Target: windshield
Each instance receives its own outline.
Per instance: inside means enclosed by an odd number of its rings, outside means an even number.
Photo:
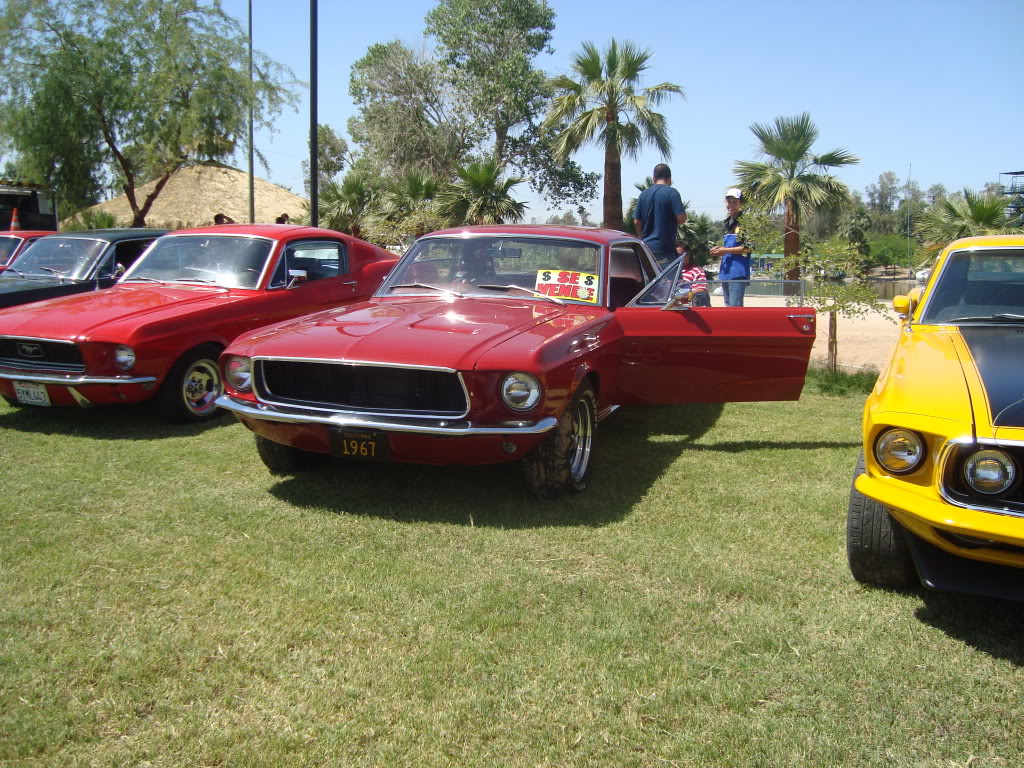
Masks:
[[[577,241],[525,236],[501,237],[481,236],[430,238],[417,241],[388,278],[377,295],[408,295],[433,293],[438,289],[464,296],[480,296],[513,295],[518,299],[543,301],[547,297],[593,305],[600,300],[600,246]],[[507,285],[529,290],[514,290]],[[531,296],[532,291],[543,295]]]
[[[159,238],[152,247],[123,278],[122,282],[144,281],[209,283],[223,287],[256,288],[273,245],[272,241],[247,237],[192,235]]]
[[[949,257],[926,298],[926,304],[920,321],[926,324],[950,324],[961,322],[1007,321],[1024,314],[1024,249],[1007,249],[957,251]]]
[[[0,238],[0,266],[6,265],[11,256],[17,249],[21,242],[20,238],[4,236]]]
[[[49,236],[37,240],[16,259],[9,270],[3,273],[4,277],[13,278],[20,276],[12,273],[12,269],[25,276],[46,277],[60,276],[70,279],[86,279],[90,274],[97,258],[104,251],[108,244],[104,241],[80,238],[70,238]]]

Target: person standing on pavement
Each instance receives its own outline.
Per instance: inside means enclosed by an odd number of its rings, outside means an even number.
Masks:
[[[675,247],[678,226],[686,223],[687,215],[679,192],[672,187],[671,167],[663,163],[655,166],[653,173],[654,184],[643,191],[638,199],[634,216],[634,226],[641,239],[646,243],[661,266],[665,267],[676,258]]]
[[[722,246],[716,246],[711,249],[711,255],[722,258],[718,275],[721,282],[725,305],[729,307],[743,307],[745,293],[750,283],[752,245],[743,235],[741,224],[743,198],[741,190],[737,188],[729,188],[724,195],[728,215],[724,223],[725,232]]]

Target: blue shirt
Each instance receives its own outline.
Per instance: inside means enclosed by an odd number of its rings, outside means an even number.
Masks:
[[[678,215],[686,213],[678,190],[666,184],[656,184],[642,191],[638,199],[634,218],[641,220],[642,230],[640,236],[653,253],[675,253],[675,244],[677,237]]]
[[[718,277],[719,280],[735,280],[740,279],[745,280],[750,278],[751,266],[751,254],[726,254],[722,256]],[[725,223],[726,232],[723,239],[723,245],[728,248],[738,246],[751,247],[742,235],[740,225],[740,214],[734,218],[728,218]]]

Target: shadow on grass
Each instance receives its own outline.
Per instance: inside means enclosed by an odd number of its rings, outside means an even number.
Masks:
[[[925,590],[922,595],[924,605],[917,609],[916,615],[919,620],[944,632],[993,657],[1007,660],[1018,667],[1024,666],[1024,603],[1019,603],[995,599]]]
[[[444,522],[453,524],[510,528],[557,526],[603,526],[624,518],[685,448],[706,451],[723,450],[731,452],[769,447],[807,450],[854,447],[855,443],[794,443],[759,441],[706,445],[692,445],[715,425],[724,409],[722,404],[646,407],[617,412],[600,424],[593,458],[594,466],[590,488],[584,493],[552,501],[537,499],[528,491],[518,463],[471,467],[461,466],[436,467],[398,463],[348,463],[327,459],[314,471],[283,480],[271,489],[272,495],[299,507],[326,509],[338,513],[373,516],[407,522]]]
[[[26,433],[57,434],[104,440],[153,440],[201,434],[207,430],[236,423],[225,410],[211,420],[194,424],[170,424],[162,421],[151,403],[108,406],[90,408],[56,407],[52,408],[29,406],[0,412],[0,427]]]

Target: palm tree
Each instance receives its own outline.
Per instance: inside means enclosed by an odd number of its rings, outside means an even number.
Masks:
[[[437,179],[428,172],[410,168],[399,179],[388,182],[385,186],[383,203],[380,212],[383,218],[391,222],[412,226],[412,234],[417,238],[425,234],[427,224],[432,224],[437,217],[435,210],[435,200],[440,190],[441,186]]]
[[[453,225],[511,223],[521,221],[527,206],[517,201],[509,195],[512,188],[522,182],[521,178],[501,179],[504,168],[492,159],[456,166],[456,179],[445,187],[438,195],[440,213],[451,221]]]
[[[859,162],[858,158],[843,148],[820,155],[812,155],[812,147],[820,133],[807,112],[794,117],[777,117],[772,125],[754,124],[749,127],[759,141],[758,154],[762,161],[739,161],[733,169],[749,202],[759,209],[769,213],[780,208],[784,214],[784,255],[790,260],[800,253],[800,213],[821,209],[839,211],[849,208],[852,201],[848,187],[836,177],[822,171]],[[786,275],[787,279],[800,279],[799,267],[794,267]]]
[[[573,55],[571,65],[575,78],[564,75],[555,78],[550,82],[556,94],[550,111],[543,124],[543,131],[556,133],[554,145],[556,159],[563,162],[586,143],[593,141],[605,149],[604,174],[603,227],[622,229],[623,220],[621,157],[634,158],[645,145],[653,144],[666,159],[671,155],[671,145],[664,116],[652,109],[673,94],[684,96],[682,87],[668,82],[646,88],[639,88],[640,76],[648,68],[651,50],[640,50],[633,42],[618,43],[613,38],[603,56],[592,42],[583,42],[582,51]]]
[[[368,176],[360,172],[350,171],[340,183],[333,179],[323,180],[319,198],[319,218],[320,226],[330,229],[347,232],[356,237],[361,237],[362,230],[371,214],[377,193]]]
[[[932,256],[954,240],[964,237],[989,234],[1018,234],[1024,231],[1007,212],[1007,201],[1005,197],[980,194],[965,188],[962,198],[948,197],[936,200],[934,204],[915,219],[915,232],[924,239],[924,250]]]

